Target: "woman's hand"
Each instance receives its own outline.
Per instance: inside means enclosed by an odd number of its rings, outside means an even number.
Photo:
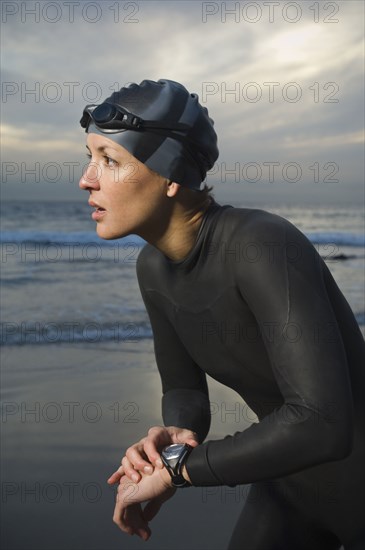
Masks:
[[[121,461],[121,465],[116,472],[114,472],[108,480],[109,485],[116,483],[125,475],[132,481],[138,483],[141,479],[141,475],[145,474],[150,475],[154,472],[154,468],[162,469],[163,465],[159,455],[165,446],[177,443],[186,443],[195,448],[198,444],[198,435],[190,430],[172,426],[168,427],[157,426],[149,429],[148,435],[127,449],[126,454]]]
[[[151,531],[148,524],[156,515],[164,502],[173,496],[176,490],[171,484],[171,479],[169,474],[166,469],[155,469],[151,475],[142,474],[141,480],[138,484],[134,483],[125,475],[121,477],[116,500],[116,504],[113,517],[113,521],[119,526],[121,530],[131,535],[136,534],[144,540],[148,540],[151,534]],[[149,501],[142,510],[141,502]]]

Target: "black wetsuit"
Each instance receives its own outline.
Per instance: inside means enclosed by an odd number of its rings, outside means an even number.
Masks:
[[[286,219],[262,210],[220,206],[214,200],[204,215],[195,244],[184,260],[175,263],[148,243],[140,253],[137,268],[138,280],[153,329],[156,359],[163,385],[162,411],[165,424],[188,428],[198,433],[201,444],[192,451],[185,465],[194,486],[210,486],[252,484],[230,543],[229,549],[266,550],[322,550],[340,548],[365,548],[364,463],[364,340],[351,310],[320,255],[304,235]],[[256,414],[259,420],[248,428],[220,440],[203,442],[209,430],[210,418],[209,401],[205,373],[236,391]]]

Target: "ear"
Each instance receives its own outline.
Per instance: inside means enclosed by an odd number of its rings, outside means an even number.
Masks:
[[[177,183],[172,181],[168,181],[167,184],[167,188],[166,193],[168,197],[172,197],[176,196],[180,189],[181,185]]]

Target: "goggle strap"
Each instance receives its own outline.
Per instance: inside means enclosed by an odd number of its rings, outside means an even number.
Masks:
[[[138,116],[124,109],[117,107],[117,111],[125,116],[127,118],[120,121],[121,125],[121,129],[130,129],[134,130],[143,129],[157,129],[175,131],[184,131],[189,129],[189,126],[183,123],[177,123],[173,126],[165,125],[157,121],[153,121],[145,120]],[[93,118],[92,113],[99,106],[92,104],[85,107],[80,123],[86,132],[92,118],[97,127],[103,128],[104,124],[96,123]]]

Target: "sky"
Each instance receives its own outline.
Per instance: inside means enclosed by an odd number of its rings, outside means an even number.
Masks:
[[[362,1],[314,2],[310,1],[286,2],[112,1],[90,2],[81,1],[2,2],[1,64],[2,68],[1,113],[1,196],[3,200],[86,200],[77,185],[86,161],[85,134],[79,123],[84,106],[90,103],[100,103],[114,91],[131,82],[164,79],[176,80],[198,95],[214,120],[219,139],[220,157],[207,178],[218,199],[254,202],[298,204],[361,204],[364,200],[364,5]]]

